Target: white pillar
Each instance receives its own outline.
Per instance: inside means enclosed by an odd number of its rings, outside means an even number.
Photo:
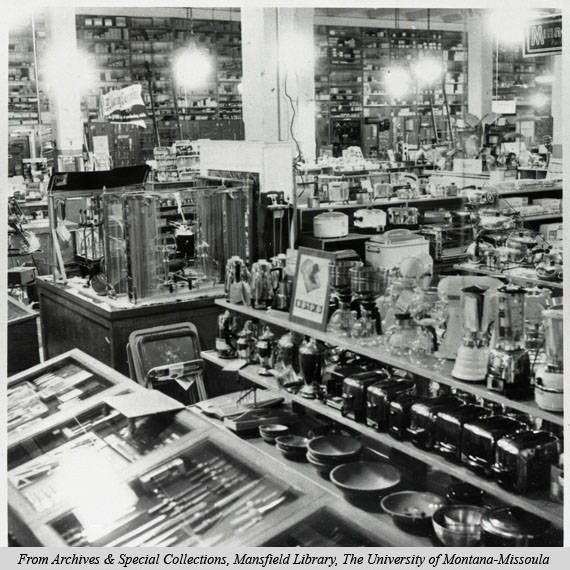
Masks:
[[[555,157],[562,157],[563,132],[562,128],[563,126],[564,116],[562,106],[563,93],[562,88],[563,77],[562,72],[562,55],[556,55],[552,57],[552,72],[553,76],[552,93],[552,103],[551,110],[553,122],[553,153]]]
[[[315,155],[314,63],[314,50],[313,31],[314,9],[243,8],[241,12],[242,22],[242,50],[243,72],[242,87],[243,115],[246,139],[269,142],[291,141],[291,120],[294,137],[298,142],[305,159],[312,160]]]
[[[469,17],[467,26],[468,34],[468,112],[480,118],[491,112],[492,106],[493,72],[493,47],[495,40],[486,20],[488,11],[478,11]]]
[[[46,71],[50,76],[44,78],[49,87],[50,110],[52,115],[53,125],[58,154],[65,155],[74,155],[81,154],[83,143],[83,134],[81,110],[81,92],[79,82],[74,83],[73,64],[77,50],[75,11],[73,7],[58,8],[50,7],[47,11],[48,39],[48,52],[58,54],[59,65],[54,65],[53,60]],[[39,54],[40,65],[42,65],[42,54]]]

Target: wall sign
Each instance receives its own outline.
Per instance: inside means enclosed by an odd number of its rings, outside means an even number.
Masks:
[[[526,26],[525,33],[524,56],[529,57],[540,55],[560,54],[562,50],[562,19],[561,15],[554,15],[531,20]]]
[[[146,126],[143,119],[146,117],[146,111],[144,101],[142,97],[142,88],[140,84],[135,84],[124,88],[101,95],[100,99],[100,103],[103,116],[111,122],[118,123],[133,123],[143,127]]]

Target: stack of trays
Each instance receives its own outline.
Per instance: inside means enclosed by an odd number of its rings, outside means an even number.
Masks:
[[[337,466],[346,463],[357,461],[360,455],[362,449],[362,445],[359,441],[352,437],[340,435],[329,435],[314,438],[308,443],[307,450],[307,459],[317,470],[322,475],[328,478],[330,471]]]

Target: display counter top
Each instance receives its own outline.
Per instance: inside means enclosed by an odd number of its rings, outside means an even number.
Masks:
[[[75,277],[68,279],[67,283],[54,283],[52,276],[43,276],[38,278],[42,286],[59,291],[74,297],[80,302],[88,304],[97,310],[110,316],[115,316],[125,311],[134,312],[142,312],[151,308],[158,309],[162,306],[180,303],[197,303],[223,297],[225,287],[221,284],[205,287],[198,287],[192,290],[185,288],[173,293],[166,293],[161,296],[139,301],[135,304],[129,301],[126,294],[114,299],[107,296],[98,296],[91,287],[85,287],[86,279]]]

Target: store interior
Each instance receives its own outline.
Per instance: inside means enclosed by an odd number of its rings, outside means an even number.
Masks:
[[[560,10],[416,8],[94,8],[77,6],[26,10],[9,22],[8,92],[7,483],[10,546],[194,547],[558,546],[563,543],[563,452],[562,17]]]

